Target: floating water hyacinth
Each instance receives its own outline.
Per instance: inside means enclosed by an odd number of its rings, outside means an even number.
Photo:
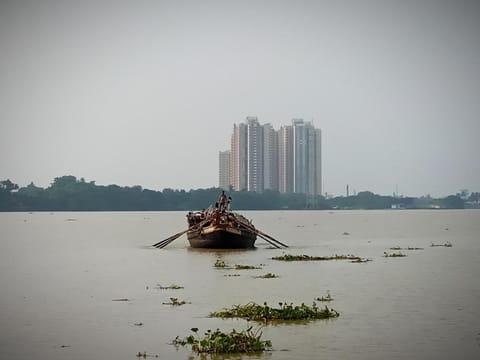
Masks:
[[[204,337],[202,338],[192,335],[182,339],[177,336],[172,342],[173,345],[178,346],[185,346],[190,345],[193,351],[199,354],[212,353],[218,354],[233,353],[256,353],[270,350],[272,346],[271,340],[261,340],[262,333],[259,327],[256,331],[252,331],[252,326],[247,329],[239,332],[234,329],[229,333],[224,333],[218,329],[214,331],[208,330],[204,333]],[[191,331],[197,334],[199,328],[192,328]]]
[[[170,289],[176,290],[178,289],[182,289],[185,287],[177,285],[176,284],[172,284],[168,286],[161,286],[159,283],[156,288],[157,289],[163,290]]]
[[[330,292],[328,290],[326,296],[323,296],[315,299],[316,301],[325,302],[329,302],[334,300],[331,296]]]
[[[261,267],[254,266],[248,265],[242,265],[236,264],[235,267],[236,270],[248,270],[257,269],[261,269]]]
[[[177,298],[170,297],[170,302],[165,303],[161,303],[164,305],[179,306],[186,304],[187,304],[187,302],[182,300],[180,300]]]
[[[226,263],[222,260],[218,259],[218,261],[217,259],[214,265],[215,268],[225,268],[227,267]]]
[[[396,247],[391,247],[390,250],[424,250],[424,248],[416,247],[411,247],[409,246],[405,248],[403,248],[399,246],[394,246]]]
[[[310,320],[334,318],[339,316],[339,313],[333,309],[330,309],[326,306],[320,309],[314,301],[312,306],[308,306],[303,303],[295,306],[291,303],[279,303],[279,308],[270,307],[266,302],[262,305],[260,305],[252,302],[245,305],[236,305],[229,309],[225,309],[222,311],[210,313],[210,317],[229,318],[242,318],[255,321],[278,321],[301,320]]]
[[[279,276],[275,274],[272,273],[268,273],[264,275],[255,276],[255,278],[269,279],[274,278],[278,278]]]
[[[450,247],[454,246],[449,242],[447,242],[443,244],[436,244],[432,243],[431,246],[432,247]]]
[[[353,255],[345,255],[323,256],[319,256],[299,255],[295,255],[285,254],[285,255],[274,257],[272,257],[273,260],[286,261],[317,261],[340,260],[354,260],[361,259],[360,257]]]
[[[214,265],[215,268],[224,269],[246,270],[259,269],[261,269],[262,268],[258,266],[246,265],[237,264],[234,266],[233,267],[229,265],[222,260],[217,260]]]
[[[405,257],[408,255],[399,252],[397,253],[390,253],[384,252],[384,257],[390,258]]]

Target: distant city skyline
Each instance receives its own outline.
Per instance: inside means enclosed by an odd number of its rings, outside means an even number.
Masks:
[[[480,1],[467,0],[381,1],[377,0],[313,1],[153,1],[118,2],[110,0],[72,2],[56,0],[0,1],[0,179],[10,179],[23,187],[31,182],[45,188],[57,177],[69,174],[102,184],[139,185],[152,190],[206,188],[218,185],[218,150],[229,148],[232,126],[251,114],[277,130],[299,117],[322,129],[323,193],[345,194],[346,183],[353,190],[389,194],[446,196],[464,189],[479,191],[480,117]],[[279,153],[279,168],[289,155],[284,147]],[[280,189],[293,181],[286,176],[278,179]],[[264,186],[276,186],[269,177],[263,177]]]
[[[247,190],[261,193],[265,190],[273,190],[285,193],[303,193],[309,195],[322,195],[322,167],[321,130],[315,128],[311,122],[296,118],[291,120],[292,125],[282,125],[278,131],[269,123],[261,124],[257,116],[247,116],[245,122],[233,125],[230,150],[219,151],[219,177],[218,186],[226,190],[231,189],[238,191]],[[228,161],[226,156],[231,156]]]

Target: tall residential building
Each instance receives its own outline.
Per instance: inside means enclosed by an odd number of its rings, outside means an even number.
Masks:
[[[316,186],[315,191],[315,195],[322,195],[323,188],[322,165],[322,138],[321,129],[315,129],[315,184]]]
[[[294,189],[293,184],[294,186],[293,175],[294,177],[293,164],[294,164],[293,159],[293,126],[282,126],[278,133],[278,177],[279,191],[283,193],[292,193]]]
[[[235,191],[247,190],[247,126],[244,122],[240,124],[235,124],[231,138],[231,158],[230,162],[231,168],[230,177],[230,182]]]
[[[314,195],[321,194],[321,133],[315,129],[311,122],[306,122],[302,119],[292,119],[294,147],[293,148],[294,192],[299,193],[304,193],[308,195]]]
[[[230,182],[231,174],[231,168],[230,163],[231,153],[230,149],[225,151],[220,151],[219,154],[219,187],[225,190],[229,190],[230,189],[231,181]]]
[[[262,192],[264,189],[264,165],[263,161],[264,159],[263,136],[263,128],[259,123],[257,117],[247,117],[247,191]]]
[[[278,132],[269,124],[261,125],[256,117],[248,117],[244,123],[234,124],[233,133],[231,139],[230,166],[230,183],[236,191],[246,190],[250,191],[261,192],[266,189],[277,190],[283,193],[302,193],[312,196],[322,194],[321,130],[315,128],[311,122],[306,122],[302,119],[292,119],[292,125],[282,126]]]
[[[278,179],[279,181],[278,154],[278,134],[270,123],[263,125],[263,145],[264,155],[263,159],[264,169],[264,189],[275,190],[279,190]]]
[[[294,192],[299,193],[307,193],[308,170],[308,134],[309,130],[306,123],[301,119],[292,119],[294,145],[293,149],[294,171]]]

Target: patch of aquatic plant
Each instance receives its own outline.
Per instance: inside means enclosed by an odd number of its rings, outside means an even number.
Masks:
[[[318,256],[300,255],[296,255],[287,254],[280,256],[272,257],[273,260],[286,261],[316,261],[339,260],[354,260],[361,259],[360,257],[353,255],[345,255],[323,256]]]
[[[373,260],[370,259],[358,258],[349,262],[354,263],[365,263]]]
[[[170,289],[176,290],[178,289],[182,289],[185,287],[177,285],[176,284],[172,284],[168,286],[161,286],[159,283],[156,288],[157,289],[163,290]]]
[[[252,302],[245,305],[236,305],[229,309],[225,309],[222,311],[210,313],[210,317],[229,318],[242,318],[255,321],[279,321],[302,320],[311,320],[333,318],[338,317],[339,313],[333,309],[330,309],[326,306],[320,309],[314,301],[312,306],[308,306],[303,303],[295,306],[291,303],[279,303],[279,308],[270,307],[266,302],[262,305],[260,305]]]
[[[268,273],[264,275],[255,276],[255,278],[269,279],[274,278],[278,278],[279,276],[275,274],[272,273]]]
[[[400,252],[396,253],[390,253],[384,252],[384,257],[391,258],[404,257],[408,256],[407,255]]]
[[[195,334],[182,339],[177,336],[172,342],[173,345],[178,346],[185,346],[189,345],[193,351],[199,354],[205,354],[246,353],[253,353],[271,350],[272,344],[270,340],[261,340],[262,333],[260,328],[254,331],[249,327],[248,329],[238,332],[234,329],[229,333],[224,333],[218,329],[214,331],[208,330],[204,333],[204,337],[201,338],[197,336],[198,328],[192,328],[191,331]]]
[[[215,268],[227,268],[227,263],[226,265],[225,261],[219,259],[217,260],[216,261],[214,265]]]
[[[447,242],[443,244],[436,244],[432,243],[431,246],[432,247],[450,247],[454,246],[449,242]]]
[[[248,265],[243,265],[237,264],[234,266],[233,267],[229,265],[222,260],[218,259],[215,263],[214,266],[215,268],[224,269],[246,270],[255,269],[261,269],[261,267],[254,266]]]
[[[334,300],[331,296],[330,292],[328,290],[326,295],[315,299],[316,301],[323,302],[329,302]]]
[[[237,270],[248,270],[257,269],[261,269],[261,267],[254,266],[248,265],[242,265],[236,264],[234,268]]]
[[[148,357],[152,357],[159,358],[159,355],[154,355],[148,354],[145,350],[142,354],[142,352],[138,352],[136,356],[138,358],[142,358],[146,359]]]
[[[416,247],[411,247],[409,246],[405,248],[403,248],[399,246],[394,246],[396,247],[391,247],[390,250],[424,250],[424,248]]]
[[[186,304],[187,304],[187,302],[182,300],[180,300],[177,298],[170,297],[170,302],[165,303],[161,303],[164,305],[179,306]]]
[[[238,277],[241,275],[239,274],[226,274],[223,276],[228,277]]]

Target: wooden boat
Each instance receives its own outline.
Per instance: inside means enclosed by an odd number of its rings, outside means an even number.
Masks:
[[[230,209],[232,198],[226,196],[223,190],[214,208],[201,211],[191,212],[187,213],[188,228],[154,244],[152,246],[159,249],[163,248],[183,235],[186,234],[192,248],[210,248],[223,249],[254,248],[257,235],[277,249],[289,247],[287,245],[275,239],[269,235],[255,228],[251,222],[239,213],[231,212]]]
[[[188,240],[192,248],[215,248],[219,249],[246,248],[253,248],[257,235],[257,231],[250,221],[240,214],[225,210],[221,210],[217,208],[211,209],[212,208],[202,211],[187,213],[187,218],[189,226],[187,233]]]

